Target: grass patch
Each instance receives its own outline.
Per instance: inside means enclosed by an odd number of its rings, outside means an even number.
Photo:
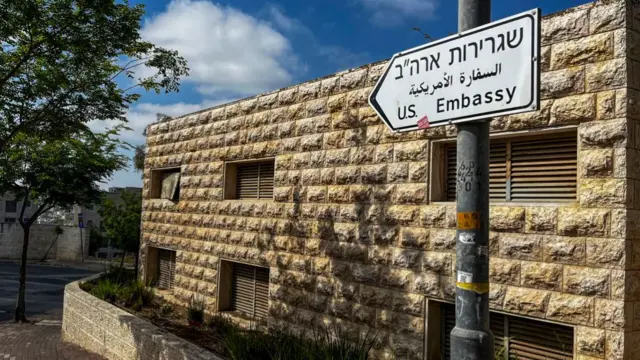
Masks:
[[[115,268],[111,270],[98,279],[80,284],[81,288],[99,298],[124,308],[138,316],[147,319],[155,325],[167,331],[231,360],[369,360],[377,336],[373,334],[358,336],[345,332],[337,326],[312,329],[306,333],[298,334],[272,329],[267,332],[242,328],[231,321],[228,316],[219,314],[209,317],[205,315],[206,302],[204,296],[194,296],[187,307],[174,305],[155,295],[154,291],[136,279],[132,270]]]

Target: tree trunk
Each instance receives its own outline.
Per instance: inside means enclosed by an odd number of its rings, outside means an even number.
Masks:
[[[50,246],[45,254],[40,261],[43,262],[45,261],[47,256],[49,252],[55,244],[57,241],[59,237],[59,235],[58,234]]]
[[[23,245],[20,268],[19,281],[19,289],[16,308],[15,309],[14,318],[14,322],[27,322],[25,314],[25,298],[26,276],[26,269],[27,257],[29,238],[29,227],[23,225]]]

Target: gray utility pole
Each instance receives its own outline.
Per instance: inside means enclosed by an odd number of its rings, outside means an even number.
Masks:
[[[457,216],[456,249],[457,258],[456,269],[456,325],[451,334],[451,360],[494,360],[494,338],[489,328],[489,309],[488,305],[489,285],[489,262],[488,239],[489,211],[489,119],[457,124]],[[486,24],[490,22],[491,0],[459,0],[458,29],[462,32]]]

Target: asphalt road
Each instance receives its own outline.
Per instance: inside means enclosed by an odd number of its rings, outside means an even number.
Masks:
[[[62,320],[64,285],[79,279],[93,275],[97,271],[82,269],[63,267],[32,265],[28,264],[27,268],[26,299],[26,311],[28,320]],[[11,320],[17,297],[19,272],[19,263],[0,262],[0,322]]]

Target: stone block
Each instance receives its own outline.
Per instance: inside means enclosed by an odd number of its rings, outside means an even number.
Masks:
[[[404,247],[420,249],[425,249],[428,247],[429,237],[429,230],[421,228],[403,228],[401,234],[400,244]]]
[[[611,274],[610,270],[570,266],[565,266],[563,279],[564,287],[563,291],[569,293],[585,296],[594,296],[608,298],[611,284]]]
[[[381,285],[386,287],[403,289],[408,290],[412,286],[413,282],[413,272],[408,270],[392,269],[386,268],[381,269]]]
[[[359,302],[364,305],[368,306],[381,308],[385,308],[389,307],[392,303],[393,299],[393,292],[389,290],[377,287],[369,286],[361,286],[360,291],[360,298]]]
[[[514,207],[490,207],[490,230],[494,231],[513,232],[523,232],[525,221],[525,212],[524,208]]]
[[[506,234],[501,234],[499,238],[499,255],[503,258],[507,258],[525,260],[542,260],[543,255],[542,246],[542,237],[538,235]]]
[[[393,160],[394,144],[381,144],[377,146],[376,145],[375,156],[375,162],[378,163],[383,163],[392,162]]]
[[[550,112],[553,101],[551,100],[541,100],[540,109],[533,111],[507,116],[493,121],[491,125],[494,130],[519,130],[540,127],[547,126],[550,120]]]
[[[589,30],[591,34],[617,29],[625,25],[625,19],[627,12],[624,1],[613,1],[608,3],[601,3],[591,9],[589,16]]]
[[[440,276],[434,273],[426,272],[422,272],[414,275],[413,291],[427,296],[440,296]]]
[[[593,325],[594,299],[589,297],[585,297],[560,293],[554,293],[550,298],[546,314],[546,319],[581,325]]]
[[[391,224],[410,224],[415,220],[418,208],[414,206],[395,205],[388,207],[386,215],[386,220]]]
[[[565,14],[549,17],[545,17],[542,22],[541,33],[542,31],[542,42],[546,45],[564,41],[570,40],[587,36],[589,33],[589,23],[588,10],[579,10],[563,13]]]
[[[613,149],[596,149],[592,150],[582,150],[579,157],[579,171],[582,177],[607,177],[612,175],[613,171]]]
[[[579,184],[580,204],[583,207],[618,208],[632,207],[633,199],[628,194],[628,189],[630,185],[627,179],[612,179],[582,179]]]
[[[355,89],[364,86],[367,79],[367,69],[359,69],[353,71],[347,72],[340,76],[340,91],[347,91]]]
[[[628,242],[623,239],[608,239],[588,238],[586,241],[586,264],[590,266],[610,268],[616,268],[623,269],[627,261],[626,251]]]
[[[328,186],[328,198],[329,202],[338,203],[347,203],[351,201],[350,196],[349,186]]]
[[[356,184],[360,182],[360,167],[356,166],[352,166],[350,167],[343,167],[337,168],[335,173],[336,177],[336,184],[341,185]]]
[[[395,155],[395,162],[412,161],[423,161],[428,160],[428,141],[424,140],[419,140],[408,142],[396,143],[394,147]]]
[[[630,347],[630,343],[625,346],[625,333],[617,331],[612,331],[606,330],[606,351],[605,359],[610,360],[625,360],[624,353],[624,349]]]
[[[451,275],[452,271],[453,262],[452,255],[448,253],[432,252],[425,252],[422,259],[424,272],[436,273],[442,275]]]
[[[599,62],[613,58],[613,33],[604,33],[578,39],[568,42],[558,43],[552,46],[551,61],[551,69],[556,70],[573,66],[594,62]]]
[[[418,250],[395,248],[392,253],[392,265],[396,267],[411,269],[420,270],[422,265],[421,262],[423,253]]]
[[[523,288],[509,287],[505,297],[503,309],[506,311],[536,317],[544,317],[551,294],[551,292],[545,291],[527,289]]]
[[[420,214],[422,225],[426,227],[444,227],[446,218],[446,207],[438,205],[428,205],[420,208]]]
[[[515,260],[510,260],[498,258],[491,258],[489,266],[489,277],[491,282],[501,283],[504,284],[519,285],[520,281],[520,273],[521,271],[520,262]]]
[[[596,94],[586,94],[582,95],[570,96],[555,100],[551,108],[551,118],[550,125],[559,125],[576,123],[593,120],[596,118]]]
[[[600,121],[581,124],[579,130],[579,136],[584,149],[587,148],[601,148],[622,147],[626,147],[628,135],[627,128],[627,119],[614,119],[616,120]]]
[[[490,284],[489,301],[489,305],[491,309],[495,309],[502,310],[505,297],[506,293],[508,287],[503,285],[497,284]]]
[[[584,67],[580,66],[555,71],[545,72],[541,73],[541,82],[540,95],[541,99],[552,98],[557,98],[584,93],[585,89],[585,80]]]
[[[383,165],[373,165],[363,166],[361,172],[362,170],[362,182],[366,184],[382,184],[386,182],[387,174],[387,165],[381,164]]]
[[[596,119],[601,120],[613,119],[616,116],[615,111],[615,98],[616,96],[615,91],[606,91],[597,93],[596,114]]]
[[[430,229],[430,244],[429,249],[434,251],[445,252],[451,252],[455,251],[456,241],[456,230]]]
[[[425,297],[421,295],[401,292],[394,292],[393,309],[395,311],[404,313],[416,316],[423,316],[424,310],[424,305]]]
[[[604,358],[605,354],[605,343],[606,337],[605,330],[588,327],[578,326],[576,329],[576,349],[579,354],[594,356],[600,358]]]
[[[631,71],[628,60],[626,58],[622,58],[591,64],[586,64],[586,76],[587,92],[592,92],[615,89],[623,87],[627,85],[627,81],[628,75]]]
[[[622,301],[618,301],[601,299],[595,299],[595,319],[594,326],[600,328],[611,330],[620,330],[629,329],[632,327],[633,317],[633,302],[626,303]]]
[[[407,184],[398,187],[395,196],[395,203],[400,204],[421,204],[427,201],[427,194],[428,186],[425,184]]]
[[[562,265],[533,262],[522,262],[521,275],[522,281],[522,285],[528,287],[544,290],[560,291],[562,287]]]
[[[529,232],[549,234],[552,234],[556,232],[558,216],[558,210],[554,207],[532,207],[526,209],[526,231]]]
[[[560,235],[573,236],[606,236],[610,219],[610,214],[609,210],[601,209],[590,209],[572,208],[560,208],[558,215],[558,232]]]
[[[407,181],[408,175],[408,163],[394,163],[388,165],[387,170],[387,183],[402,183]]]
[[[356,147],[351,149],[351,155],[350,160],[352,165],[365,165],[374,162],[375,146],[362,146],[360,147]]]
[[[425,161],[421,162],[413,162],[409,164],[409,181],[416,183],[426,183],[428,175],[429,165],[428,167],[428,162]]]
[[[379,266],[373,266],[358,264],[353,264],[352,271],[353,279],[357,282],[365,284],[373,285],[377,284],[378,280],[380,279],[381,269]]]

